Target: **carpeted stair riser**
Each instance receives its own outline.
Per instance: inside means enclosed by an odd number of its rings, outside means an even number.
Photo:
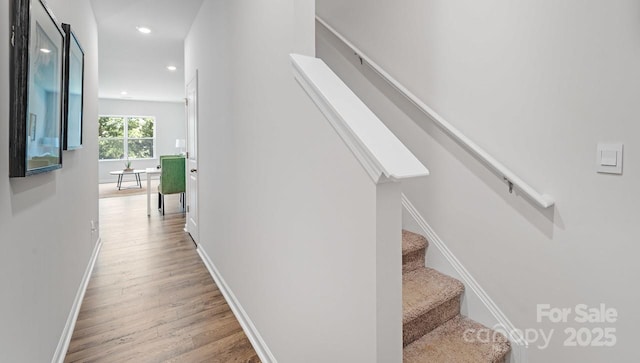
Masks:
[[[402,259],[402,272],[404,273],[412,271],[425,266],[425,249],[422,249],[405,254],[403,254]]]

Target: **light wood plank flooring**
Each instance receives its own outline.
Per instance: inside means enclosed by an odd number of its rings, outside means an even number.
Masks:
[[[184,231],[185,218],[178,208],[178,196],[167,196],[167,210],[164,218],[154,209],[150,218],[146,217],[146,195],[100,199],[100,218],[103,246],[83,301],[65,362],[259,362],[257,355],[198,255],[190,238]]]

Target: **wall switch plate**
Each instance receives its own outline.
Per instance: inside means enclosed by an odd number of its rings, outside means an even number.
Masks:
[[[596,167],[598,173],[619,174],[622,174],[623,156],[623,144],[619,143],[615,144],[611,144],[599,143],[597,149],[597,154]]]

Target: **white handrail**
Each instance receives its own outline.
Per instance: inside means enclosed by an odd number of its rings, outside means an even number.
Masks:
[[[295,78],[324,115],[342,139],[376,184],[390,180],[397,181],[403,179],[428,175],[429,171],[406,147],[346,85],[323,61],[317,58],[295,54],[290,55]]]
[[[501,175],[509,187],[511,193],[514,186],[525,194],[532,200],[544,208],[549,208],[555,204],[554,198],[546,194],[541,194],[489,154],[443,118],[431,108],[425,104],[401,84],[385,71],[376,63],[316,14],[316,20],[356,53],[356,55],[383,79],[393,87],[439,126],[444,131],[455,139],[473,153],[496,172]]]

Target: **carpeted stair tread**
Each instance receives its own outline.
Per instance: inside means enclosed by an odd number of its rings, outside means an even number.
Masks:
[[[425,249],[428,247],[428,243],[427,239],[423,236],[406,230],[402,230],[402,251],[403,255],[405,255],[418,250]]]
[[[406,346],[459,314],[460,308],[460,298],[465,286],[459,281],[430,268],[423,267],[403,274],[403,342]]]
[[[426,249],[428,245],[426,238],[418,234],[417,234],[404,230],[402,232],[402,269],[403,273],[421,268],[425,266],[425,259]]]
[[[406,322],[414,318],[415,316],[430,310],[448,300],[461,295],[464,290],[464,285],[459,281],[449,276],[443,274],[433,269],[424,267],[410,272],[403,275],[403,322]]]
[[[434,330],[404,348],[403,353],[403,363],[421,363],[425,362],[442,363],[502,363],[510,349],[510,342],[501,333],[487,334],[492,337],[489,342],[482,342],[477,339],[473,339],[476,335],[472,333],[482,329],[489,329],[482,325],[459,315]],[[480,337],[487,337],[486,333]]]

